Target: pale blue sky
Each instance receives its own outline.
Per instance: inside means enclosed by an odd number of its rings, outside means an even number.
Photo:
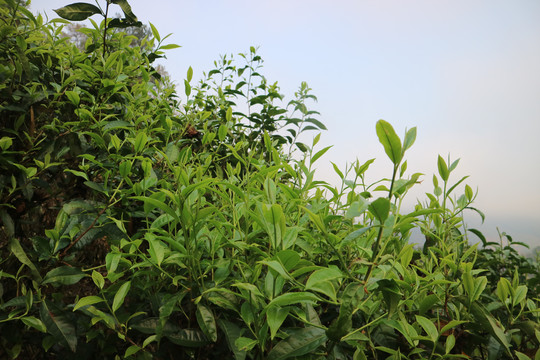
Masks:
[[[390,164],[377,141],[374,124],[381,118],[390,122],[401,136],[405,128],[418,127],[418,138],[408,155],[409,171],[426,173],[425,181],[412,196],[411,203],[431,188],[431,178],[436,169],[437,154],[462,159],[453,180],[470,174],[467,183],[479,190],[476,206],[486,213],[487,219],[481,230],[494,240],[497,226],[518,240],[540,245],[540,10],[539,0],[355,0],[330,1],[314,0],[210,0],[204,1],[130,0],[133,11],[144,23],[152,22],[163,35],[173,33],[169,40],[183,47],[167,53],[167,60],[162,62],[175,81],[182,83],[188,67],[193,66],[196,80],[222,54],[247,52],[250,46],[260,46],[259,52],[265,61],[264,75],[271,81],[278,81],[289,100],[302,81],[307,81],[320,101],[315,106],[329,130],[323,133],[321,144],[334,146],[318,163],[319,177],[336,183],[330,160],[343,167],[347,162],[377,158],[369,177],[373,180],[390,176]],[[61,0],[33,0],[31,9],[55,15],[51,10],[77,1]]]

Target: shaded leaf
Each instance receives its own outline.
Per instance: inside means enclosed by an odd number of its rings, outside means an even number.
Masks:
[[[197,309],[196,314],[197,321],[201,329],[210,340],[214,342],[217,341],[217,329],[215,320],[214,316],[209,308],[199,302],[197,305]]]
[[[59,313],[53,313],[50,308],[49,302],[45,300],[41,302],[40,313],[41,320],[46,327],[48,332],[59,342],[66,344],[72,352],[76,352],[77,343],[76,330],[72,323],[67,320],[66,316]]]
[[[46,284],[50,283],[54,286],[67,285],[71,285],[75,284],[81,280],[82,278],[88,276],[78,268],[67,266],[63,266],[54,269],[47,273],[43,279],[42,284]]]
[[[96,6],[91,4],[85,3],[74,3],[55,10],[54,10],[59,16],[65,19],[72,21],[80,21],[85,20],[92,15],[99,14],[103,15],[100,9]]]
[[[268,360],[283,360],[311,353],[327,341],[327,338],[324,329],[313,327],[309,327],[293,332],[290,336],[276,344],[268,355]]]

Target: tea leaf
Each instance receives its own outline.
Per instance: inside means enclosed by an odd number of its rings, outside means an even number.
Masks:
[[[218,322],[219,326],[225,335],[225,338],[230,349],[233,353],[235,357],[235,360],[244,360],[246,357],[246,351],[240,350],[236,344],[237,340],[240,336],[241,331],[239,327],[233,323],[223,319],[219,319]]]
[[[300,303],[312,303],[317,301],[320,299],[315,295],[308,292],[290,292],[292,293],[287,293],[279,296],[273,299],[265,308],[267,309],[273,306],[286,306],[295,304]]]
[[[314,155],[312,156],[310,160],[310,164],[312,164],[326,153],[332,146],[328,146],[319,151]]]
[[[433,342],[436,342],[438,338],[438,332],[436,327],[433,322],[424,317],[419,315],[415,315],[416,319],[416,320],[421,326]]]
[[[343,274],[339,270],[332,268],[323,268],[325,269],[320,269],[312,273],[308,279],[306,283],[305,289],[308,290],[312,288],[316,285],[320,283],[343,278]]]
[[[383,120],[379,120],[376,125],[376,132],[380,142],[383,146],[387,155],[390,159],[394,165],[398,165],[402,158],[402,154],[401,141],[395,132],[392,126],[387,122]]]
[[[126,18],[131,22],[137,22],[137,18],[133,13],[131,7],[128,2],[127,0],[111,0],[111,2],[120,6]]]
[[[124,358],[126,358],[130,356],[135,354],[136,353],[142,349],[139,346],[135,345],[130,345],[126,350],[124,354]]]
[[[88,276],[78,268],[67,266],[61,266],[63,267],[58,267],[48,272],[43,279],[42,284],[46,284],[50,283],[54,286],[67,285],[72,285],[78,283],[82,278]]]
[[[527,286],[523,285],[520,285],[516,288],[512,303],[514,307],[515,306],[523,302],[526,298],[528,289]]]
[[[268,308],[266,314],[268,325],[270,329],[271,335],[271,340],[276,336],[277,332],[289,313],[289,309],[290,308],[286,307],[273,306]]]
[[[97,296],[87,296],[80,299],[78,300],[73,309],[73,311],[75,311],[83,307],[106,301],[102,298]]]
[[[182,329],[175,333],[166,334],[166,337],[173,343],[181,346],[192,347],[200,347],[205,345],[209,343],[208,339],[206,337],[202,331],[191,329]]]
[[[268,355],[268,360],[283,360],[308,354],[316,350],[320,346],[326,342],[327,338],[325,334],[325,330],[323,329],[313,327],[309,327],[296,331],[289,336],[275,345]]]
[[[47,331],[46,327],[41,320],[40,320],[33,316],[26,316],[21,318],[21,321],[26,325],[32,327],[37,330],[43,333]]]
[[[86,3],[73,3],[75,4],[68,5],[64,7],[54,10],[59,16],[65,19],[72,21],[80,21],[85,20],[89,17],[93,15],[98,14],[104,15],[98,7],[94,5]]]
[[[125,297],[128,293],[131,286],[131,281],[128,281],[123,284],[120,287],[116,293],[113,300],[112,311],[116,312],[124,302]]]
[[[449,176],[449,171],[446,163],[444,159],[439,155],[438,158],[438,171],[440,176],[442,180],[446,182],[448,180]]]
[[[161,42],[161,38],[159,33],[156,27],[150,22],[149,24],[151,28],[152,33],[155,39],[157,39],[158,42]]]
[[[414,143],[416,139],[417,132],[417,128],[415,127],[412,128],[406,132],[404,139],[403,148],[403,152],[404,152],[411,147]]]
[[[381,197],[371,203],[368,207],[368,209],[374,216],[379,222],[380,224],[384,224],[385,220],[388,218],[390,207],[390,202],[387,198],[383,198]]]
[[[76,352],[77,343],[77,339],[75,327],[73,325],[65,316],[57,312],[53,313],[50,308],[48,300],[41,301],[40,314],[41,320],[46,327],[48,332],[59,342],[66,344],[72,352]]]
[[[10,245],[10,250],[21,263],[29,267],[31,271],[33,278],[39,281],[42,280],[41,276],[32,261],[30,260],[20,244],[19,240],[14,237],[10,239],[9,247]]]
[[[201,303],[197,303],[197,309],[196,313],[197,321],[201,329],[205,334],[211,341],[216,342],[217,340],[217,329],[215,319],[210,309]]]

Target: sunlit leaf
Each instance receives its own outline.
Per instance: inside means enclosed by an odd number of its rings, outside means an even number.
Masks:
[[[387,122],[383,120],[379,120],[376,125],[376,132],[380,142],[383,146],[387,155],[390,159],[395,166],[401,161],[402,157],[402,152],[401,141],[395,132],[392,126]]]

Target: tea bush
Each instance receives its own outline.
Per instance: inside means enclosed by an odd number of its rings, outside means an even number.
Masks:
[[[364,177],[374,159],[334,169],[342,183],[336,187],[316,179],[314,165],[330,148],[317,149],[320,132],[309,145],[297,141],[304,131],[326,129],[309,107],[315,98],[305,82],[286,105],[277,83],[270,83],[262,74],[262,60],[253,47],[240,60],[223,56],[198,84],[193,82],[193,70],[188,71],[181,100],[171,82],[157,73],[151,64],[175,44],[167,44],[152,24],[152,37],[133,47],[133,38],[117,29],[140,25],[126,0],[106,1],[104,8],[79,2],[56,11],[62,17],[77,21],[100,13],[105,20],[84,31],[88,38],[83,52],[61,35],[67,21],[59,18],[46,23],[16,0],[0,0],[0,108],[2,119],[0,126],[0,354],[2,358],[41,359],[65,358],[204,359],[540,359],[538,263],[527,260],[515,250],[513,239],[504,233],[510,245],[489,243],[478,229],[468,229],[462,218],[465,211],[481,212],[472,206],[476,195],[464,180],[450,180],[458,161],[437,157],[438,174],[433,176],[433,192],[411,212],[402,212],[403,199],[423,174],[408,172],[405,155],[416,139],[416,127],[398,137],[390,124],[380,119],[375,131],[393,167],[391,177],[368,185]],[[109,6],[119,5],[125,19],[109,19]],[[414,246],[414,230],[426,237],[422,248]]]

